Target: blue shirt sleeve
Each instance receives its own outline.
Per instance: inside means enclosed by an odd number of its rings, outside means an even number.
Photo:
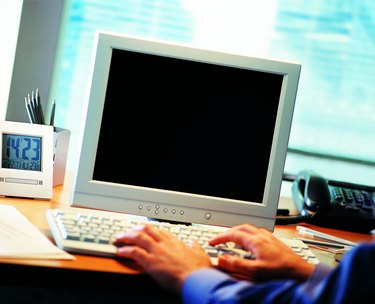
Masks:
[[[184,284],[182,294],[184,303],[193,303],[191,304],[204,303],[216,304],[223,303],[227,304],[242,303],[291,303],[369,303],[374,300],[373,295],[375,288],[375,244],[363,244],[346,253],[338,266],[333,269],[321,263],[317,266],[309,279],[304,282],[300,282],[292,280],[286,280],[270,281],[265,283],[257,284],[246,281],[240,281],[216,269],[203,269],[195,272],[190,275]]]

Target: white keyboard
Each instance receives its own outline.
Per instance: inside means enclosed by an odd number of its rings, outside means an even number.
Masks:
[[[46,212],[46,217],[56,244],[60,248],[68,252],[82,254],[111,257],[115,257],[117,247],[112,244],[115,235],[133,228],[135,226],[147,222],[161,229],[165,229],[169,231],[185,242],[195,239],[204,249],[210,257],[213,264],[217,264],[217,257],[222,254],[226,253],[239,255],[245,258],[253,258],[250,253],[239,248],[234,244],[223,244],[215,247],[208,245],[208,240],[218,233],[222,232],[226,228],[215,227],[203,225],[187,225],[153,221],[149,221],[145,218],[110,212],[73,208],[68,209],[48,209]],[[286,244],[310,263],[314,264],[318,264],[319,260],[303,241],[279,238]]]

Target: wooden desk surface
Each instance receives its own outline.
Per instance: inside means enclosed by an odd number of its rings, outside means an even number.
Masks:
[[[47,267],[102,272],[131,275],[136,274],[140,274],[141,270],[133,263],[129,260],[124,260],[91,256],[79,255],[75,255],[76,260],[72,261],[56,260],[16,259],[0,259],[0,264],[12,264],[30,266]],[[32,222],[36,226],[52,240],[48,224],[45,217],[45,212],[47,208],[69,207],[71,184],[70,180],[66,178],[65,184],[54,188],[54,194],[52,200],[39,200],[20,198],[0,197],[0,203],[14,206]],[[368,234],[363,234],[319,227],[307,224],[300,224],[322,232],[331,234],[354,242],[363,241],[371,241],[374,237]],[[274,233],[278,236],[287,238],[298,237],[294,225],[288,226],[276,226]],[[321,261],[328,264],[334,265],[335,263],[332,253],[312,249]]]

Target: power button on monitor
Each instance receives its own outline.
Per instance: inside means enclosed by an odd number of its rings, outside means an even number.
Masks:
[[[211,220],[212,216],[212,214],[207,212],[206,214],[205,212],[205,219],[207,220]]]

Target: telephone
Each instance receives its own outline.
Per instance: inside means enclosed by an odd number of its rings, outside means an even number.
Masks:
[[[310,170],[303,170],[298,173],[292,184],[292,196],[300,215],[296,217],[289,217],[290,221],[294,220],[294,222],[303,221],[325,227],[334,228],[343,230],[367,233],[375,229],[375,187],[356,184],[326,179],[315,172]],[[277,223],[288,223],[288,217],[277,218]]]

